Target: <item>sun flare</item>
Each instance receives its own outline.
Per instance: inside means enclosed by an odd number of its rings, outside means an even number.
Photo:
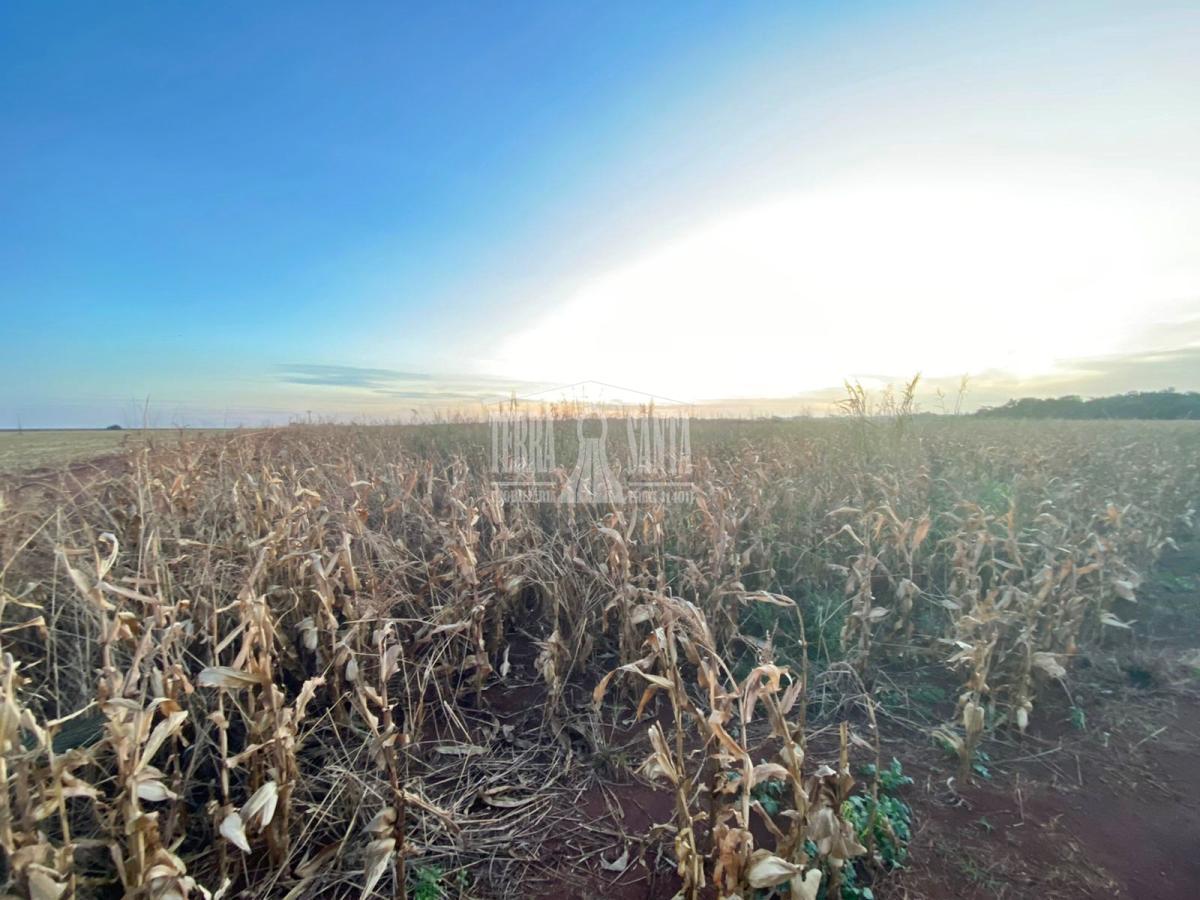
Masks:
[[[865,183],[793,195],[709,222],[629,263],[581,284],[555,309],[505,342],[494,363],[500,371],[566,381],[593,376],[693,397],[786,395],[839,383],[843,373],[903,375],[919,369],[931,377],[1001,370],[1019,378],[1050,373],[1059,361],[1121,349],[1149,310],[1168,305],[1198,279],[1200,263],[1181,264],[1190,245],[1175,204],[1149,193],[997,183]]]

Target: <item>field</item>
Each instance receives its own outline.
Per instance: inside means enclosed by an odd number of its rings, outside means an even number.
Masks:
[[[182,435],[196,436],[205,432],[168,430],[121,430],[117,431],[77,429],[73,430],[46,430],[0,431],[0,473],[24,471],[38,467],[60,466],[64,464],[83,461],[110,454],[141,444],[173,440]]]
[[[488,426],[309,427],[89,448],[110,455],[101,466],[0,477],[0,843],[8,892],[31,897],[748,897],[802,900],[908,897],[1194,897],[1198,883],[1200,591],[1195,510],[1200,494],[1200,426],[1190,422],[1036,422],[914,418],[894,416],[784,422],[691,422],[687,497],[614,503],[505,502],[492,474]],[[558,497],[584,453],[573,422],[558,422],[565,443],[549,476]],[[624,473],[623,424],[609,430],[609,463]]]

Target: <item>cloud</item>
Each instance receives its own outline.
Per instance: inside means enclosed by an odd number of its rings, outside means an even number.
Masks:
[[[1169,387],[1181,390],[1200,390],[1200,347],[1185,347],[1173,350],[1142,352],[1072,360],[1063,363],[1059,372],[1017,383],[1004,375],[984,376],[979,379],[980,386],[993,398],[1001,401],[1020,396],[1058,396],[1072,394],[1090,397],[1102,396],[1137,390],[1161,390]]]
[[[501,396],[495,390],[481,391],[477,393],[459,392],[449,390],[437,391],[395,390],[383,390],[378,393],[397,399],[431,401],[442,401],[467,400],[472,401],[493,399]]]
[[[319,364],[293,363],[277,366],[275,381],[299,386],[354,390],[376,399],[418,401],[433,403],[450,403],[466,401],[492,401],[508,397],[513,392],[521,393],[544,387],[544,383],[480,375],[418,373],[391,369]]]
[[[423,373],[413,373],[381,368],[366,368],[336,365],[300,364],[286,364],[278,367],[278,380],[291,384],[376,389],[384,389],[399,383],[405,383],[414,381],[428,382],[433,376]]]

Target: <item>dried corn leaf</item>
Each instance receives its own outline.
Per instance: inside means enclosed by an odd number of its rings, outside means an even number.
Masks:
[[[753,853],[746,871],[746,878],[751,887],[758,889],[763,889],[773,887],[789,881],[795,876],[801,874],[801,868],[765,850],[761,849]]]
[[[236,811],[227,814],[220,824],[219,833],[244,852],[249,854],[250,848],[245,832],[243,820]]]
[[[234,690],[252,687],[263,683],[263,677],[239,669],[221,666],[203,668],[197,679],[197,685],[204,687],[216,687]]]
[[[438,753],[444,755],[462,757],[470,757],[487,754],[488,750],[481,746],[473,744],[460,744],[448,744],[436,745],[433,749]]]
[[[269,825],[274,816],[278,800],[278,785],[273,781],[267,781],[257,789],[253,795],[247,800],[240,811],[240,815],[243,822],[249,824],[257,815],[259,819],[259,827],[264,828]]]
[[[178,730],[188,715],[184,710],[170,714],[166,719],[160,721],[151,734],[144,747],[138,765],[139,769],[147,766],[155,754],[165,741]]]
[[[388,866],[391,861],[396,842],[394,838],[387,837],[371,841],[368,845],[366,851],[365,881],[361,897],[365,898],[369,896],[376,885],[386,871]]]

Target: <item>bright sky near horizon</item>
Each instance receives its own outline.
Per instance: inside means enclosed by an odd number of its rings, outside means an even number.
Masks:
[[[0,9],[0,427],[135,424],[147,396],[158,424],[280,421],[297,414],[382,418],[589,379],[679,398],[805,398],[855,377],[876,385],[920,371],[936,386],[972,373],[978,403],[1016,395],[1200,387],[1200,8],[1193,3],[762,3],[296,4],[20,3]]]

